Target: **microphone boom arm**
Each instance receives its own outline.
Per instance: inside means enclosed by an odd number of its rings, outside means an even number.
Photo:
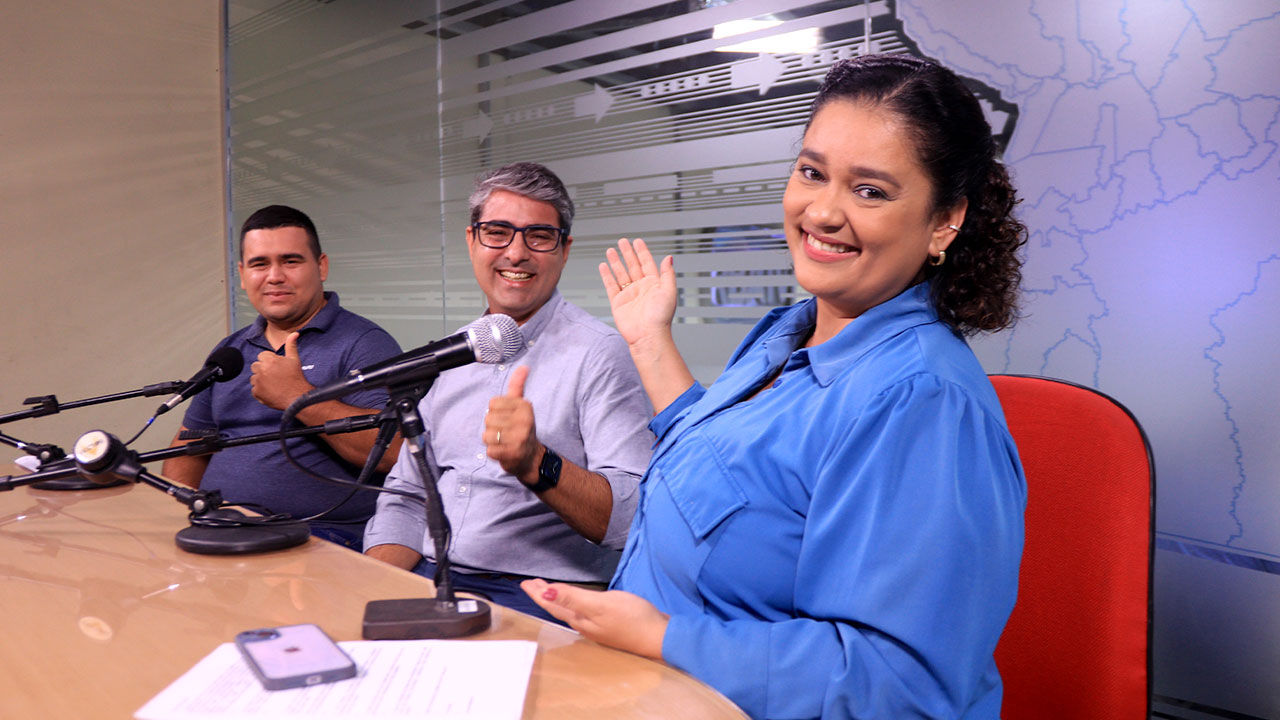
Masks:
[[[63,403],[59,403],[55,395],[32,396],[24,400],[23,405],[35,406],[24,410],[0,415],[0,424],[26,419],[56,414],[62,411],[114,401],[142,396],[151,396],[169,394],[182,387],[183,383],[179,381],[170,381],[146,386],[140,389]],[[0,433],[0,442],[21,450],[32,456],[39,458],[42,463],[59,460],[66,456],[65,451],[55,444],[23,442],[17,438]]]
[[[61,403],[57,400],[56,395],[47,395],[31,397],[24,400],[22,404],[33,406],[25,410],[0,415],[0,424],[31,418],[56,414],[62,411],[135,397],[170,394],[182,388],[186,384],[180,381],[172,381],[150,385],[134,390]]]
[[[290,429],[282,433],[268,433],[230,438],[217,437],[205,438],[183,445],[142,453],[127,450],[123,452],[118,466],[113,469],[113,474],[135,482],[145,483],[174,497],[199,514],[222,504],[220,496],[213,504],[213,492],[194,490],[173,484],[142,469],[143,464],[178,456],[211,454],[225,448],[317,434],[334,434],[363,431],[377,426],[381,414],[369,414],[333,420],[321,425]],[[24,475],[0,477],[0,492],[43,481],[67,478],[76,475],[90,476],[78,466],[72,465]]]

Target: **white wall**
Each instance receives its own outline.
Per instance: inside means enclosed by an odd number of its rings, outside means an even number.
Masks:
[[[227,328],[223,137],[221,3],[156,0],[57,0],[49,2],[7,4],[0,34],[0,262],[0,415],[18,411],[27,396],[54,394],[63,402],[189,377]],[[0,426],[0,432],[30,442],[56,442],[68,450],[80,432],[99,427],[127,438],[137,431],[163,397],[112,403]],[[181,413],[150,429],[135,447],[145,450],[167,446]],[[0,459],[20,456],[20,451],[3,446]]]

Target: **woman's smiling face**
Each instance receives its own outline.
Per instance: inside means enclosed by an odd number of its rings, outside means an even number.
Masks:
[[[907,129],[896,115],[878,106],[849,100],[833,100],[818,110],[807,131],[783,199],[785,231],[798,283],[819,300],[819,327],[814,339],[820,342],[869,309],[898,295],[917,280],[926,261],[945,249],[955,234],[945,226],[963,223],[964,207],[934,212],[932,183],[918,160]],[[837,321],[838,326],[823,332],[824,321]]]

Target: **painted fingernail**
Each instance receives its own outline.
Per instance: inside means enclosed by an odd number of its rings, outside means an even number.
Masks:
[[[548,587],[542,594],[543,599],[550,601],[554,601],[558,594],[557,589],[552,587]]]

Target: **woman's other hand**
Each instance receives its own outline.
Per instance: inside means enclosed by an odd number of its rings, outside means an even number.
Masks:
[[[646,600],[633,594],[616,590],[601,592],[560,583],[548,583],[540,578],[522,581],[521,587],[538,605],[588,638],[603,645],[623,650],[656,660],[662,660],[662,645],[669,617]]]
[[[637,239],[632,243],[624,238],[618,241],[618,251],[611,248],[606,253],[608,262],[599,264],[600,273],[609,300],[616,327],[629,346],[638,347],[659,342],[670,335],[670,328],[678,302],[672,256],[666,256],[658,267],[643,240]]]
[[[635,239],[634,246],[626,238],[619,240],[618,250],[607,250],[608,263],[601,263],[599,268],[618,332],[627,344],[644,387],[656,412],[662,411],[693,385],[694,378],[675,344],[672,327],[677,301],[677,290],[672,256],[666,256],[658,267],[643,240]]]

